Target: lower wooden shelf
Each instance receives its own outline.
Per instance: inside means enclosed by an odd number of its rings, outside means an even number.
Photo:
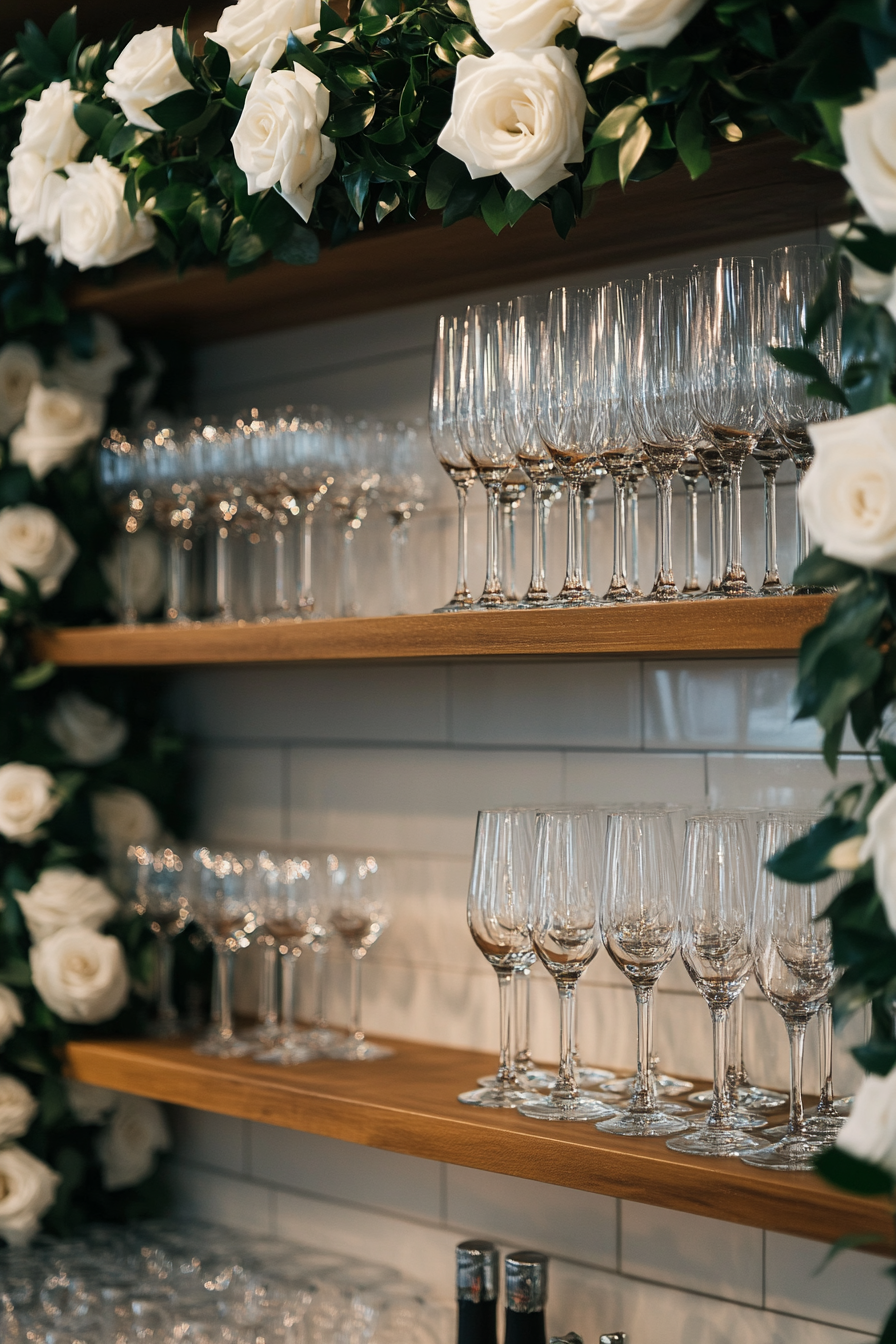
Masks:
[[[778,657],[796,655],[805,632],[822,621],[832,598],[821,595],[619,606],[574,610],[471,612],[261,624],[220,624],[113,626],[61,629],[36,633],[32,642],[35,656],[68,666],[123,666],[369,660],[582,656]]]
[[[221,1061],[193,1055],[188,1042],[79,1042],[68,1047],[68,1073],[81,1081],[194,1108],[344,1140],[371,1147],[605,1195],[826,1242],[851,1234],[877,1234],[882,1240],[874,1249],[893,1252],[893,1208],[889,1200],[861,1198],[831,1188],[814,1175],[765,1172],[734,1160],[696,1158],[670,1151],[663,1140],[634,1140],[601,1135],[589,1124],[550,1125],[505,1112],[461,1106],[455,1098],[484,1072],[494,1071],[494,1057],[477,1052],[393,1040],[394,1058],[360,1065],[324,1060],[284,1069],[244,1060]]]

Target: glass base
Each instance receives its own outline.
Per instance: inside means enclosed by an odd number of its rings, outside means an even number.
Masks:
[[[578,1066],[576,1070],[576,1080],[583,1087],[589,1088],[598,1086],[615,1078],[613,1071],[590,1066]]]
[[[693,1107],[677,1101],[666,1100],[660,1095],[655,1101],[656,1108],[665,1114],[672,1115],[693,1115]]]
[[[361,1039],[351,1036],[344,1043],[335,1045],[323,1052],[327,1058],[348,1061],[366,1061],[379,1060],[391,1057],[396,1053],[393,1049],[378,1045],[362,1037]]]
[[[852,1095],[840,1098],[833,1103],[836,1113],[845,1117],[850,1116],[853,1106],[854,1098]]]
[[[526,1074],[517,1073],[516,1076],[519,1090],[526,1091],[533,1095],[537,1090],[531,1080]],[[498,1083],[497,1075],[477,1077],[477,1085],[481,1088],[495,1088]],[[556,1075],[548,1075],[550,1082],[548,1086],[556,1082]]]
[[[739,1110],[748,1111],[766,1112],[778,1110],[787,1104],[788,1098],[783,1094],[751,1086],[737,1087],[737,1102]],[[711,1106],[713,1099],[713,1093],[711,1089],[690,1094],[687,1099],[693,1104],[699,1106]]]
[[[304,1046],[284,1043],[267,1049],[258,1049],[253,1052],[253,1058],[256,1062],[276,1064],[285,1066],[301,1064],[320,1057],[317,1052]]]
[[[811,1171],[815,1168],[813,1158],[830,1145],[818,1139],[808,1139],[798,1136],[790,1136],[772,1145],[764,1147],[764,1151],[744,1155],[742,1160],[751,1165],[768,1169],[790,1171]]]
[[[586,1093],[580,1093],[576,1098],[561,1100],[551,1096],[528,1101],[518,1107],[519,1114],[530,1118],[549,1121],[560,1121],[577,1122],[594,1121],[613,1116],[615,1112],[600,1101]]]
[[[740,1131],[765,1128],[768,1122],[762,1115],[755,1113],[750,1113],[743,1110],[737,1109],[727,1117],[728,1122],[731,1127]],[[703,1114],[693,1120],[693,1126],[701,1128],[708,1127],[709,1114]]]
[[[526,1103],[532,1101],[532,1093],[513,1089],[504,1090],[496,1087],[483,1087],[459,1094],[457,1099],[461,1104],[498,1109],[516,1109]]]
[[[289,1043],[293,1045],[306,1047],[317,1053],[321,1053],[346,1042],[347,1036],[345,1032],[325,1027],[313,1027],[294,1031],[290,1034]]]
[[[761,1150],[767,1150],[768,1146],[764,1139],[758,1139],[740,1130],[716,1128],[702,1128],[688,1134],[669,1140],[666,1145],[670,1150],[695,1155],[710,1157],[740,1157]]]
[[[204,1056],[222,1058],[231,1058],[246,1057],[251,1053],[253,1048],[251,1044],[234,1036],[225,1037],[218,1033],[199,1039],[193,1046],[193,1053]]]
[[[462,597],[456,595],[446,604],[441,607],[434,610],[433,614],[438,614],[453,613],[461,611],[466,611],[472,608],[474,601],[472,594],[468,594]]]
[[[787,596],[787,591],[782,583],[769,584],[763,583],[756,596],[763,597],[772,597]]]
[[[817,1111],[805,1117],[805,1127],[813,1137],[834,1138],[846,1122],[846,1117],[836,1113],[823,1113],[819,1115]]]
[[[685,1131],[690,1127],[686,1121],[666,1114],[658,1110],[642,1111],[634,1111],[627,1109],[611,1118],[598,1123],[596,1127],[598,1132],[630,1137],[660,1137],[674,1135]]]
[[[693,1085],[690,1081],[672,1077],[664,1073],[660,1073],[655,1076],[657,1091],[660,1096],[679,1096],[690,1091]],[[636,1080],[633,1075],[602,1084],[599,1090],[625,1097],[632,1096]]]
[[[171,1039],[181,1036],[185,1031],[185,1025],[179,1017],[168,1019],[157,1019],[149,1023],[146,1030],[147,1035],[154,1039]]]

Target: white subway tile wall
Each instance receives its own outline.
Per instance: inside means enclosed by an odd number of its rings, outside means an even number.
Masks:
[[[495,979],[466,932],[465,901],[476,808],[511,803],[587,800],[609,805],[642,801],[730,807],[816,807],[831,785],[813,723],[793,723],[789,699],[796,667],[788,661],[589,660],[202,670],[178,674],[170,695],[173,717],[193,737],[198,790],[196,836],[209,843],[346,850],[376,855],[395,920],[365,966],[365,1020],[370,1031],[494,1050],[497,1026]],[[813,1279],[825,1248],[791,1238],[194,1112],[177,1113],[177,1186],[184,1211],[409,1268],[445,1299],[451,1295],[453,1246],[463,1235],[489,1234],[504,1245],[534,1243],[555,1256],[550,1328],[578,1331],[592,1344],[602,1330],[626,1329],[631,1344],[838,1344],[870,1338],[892,1297],[876,1258],[852,1251]],[[237,405],[313,401],[344,411],[410,416],[425,414],[432,328],[439,305],[431,304],[207,347],[199,361],[202,405],[223,414]],[[628,984],[601,954],[581,984],[579,1034],[582,1057],[626,1068],[634,1055],[634,1001]],[[678,963],[659,982],[655,1041],[665,1068],[704,1077],[710,1062],[710,1016]],[[432,609],[453,589],[455,518],[452,491],[433,466],[434,498],[411,528],[411,610]],[[783,1024],[751,986],[745,1011],[747,1065],[759,1081],[782,1088],[788,1078]],[[388,608],[386,519],[370,516],[357,538],[363,610],[370,615]],[[538,969],[532,976],[534,1050],[545,1061],[556,1057],[557,1008],[554,987]],[[745,491],[747,564],[760,580],[762,498],[757,471]],[[609,570],[611,512],[606,492],[596,510],[594,548],[597,583]],[[331,1017],[346,1020],[347,964],[333,951],[329,976]],[[785,472],[779,527],[784,568],[792,563],[793,489]],[[483,566],[482,510],[478,500],[471,511],[471,577],[479,583]],[[652,496],[644,488],[641,581],[653,567]],[[839,1039],[835,1067],[838,1090],[852,1091],[860,1074]],[[563,508],[552,526],[550,576],[556,586],[563,572]],[[527,505],[519,518],[517,582],[524,581],[529,530]],[[242,1007],[255,1007],[250,954],[238,975]],[[862,777],[858,753],[841,765],[841,778]],[[707,519],[701,515],[700,564],[705,576]],[[806,1063],[809,1086],[818,1073],[813,1041]],[[310,978],[300,962],[300,989],[307,1007]],[[800,238],[750,243],[752,252]],[[679,539],[684,522],[679,498],[675,522]],[[333,545],[319,527],[316,546]]]

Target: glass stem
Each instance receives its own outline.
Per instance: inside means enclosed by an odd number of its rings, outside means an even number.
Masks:
[[[613,476],[614,502],[613,539],[613,571],[607,596],[612,597],[616,595],[624,596],[629,593],[626,572],[626,551],[627,547],[626,528],[626,495],[628,487],[623,477]],[[632,544],[636,560],[637,540],[633,533]]]
[[[656,476],[658,533],[658,563],[657,576],[654,588],[655,593],[668,593],[677,592],[672,568],[672,479],[666,474]]]
[[[544,486],[536,484],[533,488],[532,572],[529,588],[526,597],[526,601],[545,599],[548,595],[546,583],[546,559],[547,523],[549,506],[547,502],[547,491]]]
[[[390,535],[391,543],[390,551],[392,590],[392,615],[405,615],[408,609],[407,594],[407,548],[409,529],[407,519],[402,516],[394,517]]]
[[[808,531],[800,501],[800,488],[806,474],[807,466],[796,465],[796,546],[795,569],[808,557],[811,545]]]
[[[135,624],[137,620],[137,613],[132,594],[131,569],[131,549],[128,543],[131,533],[123,532],[120,539],[118,556],[120,593],[119,598],[119,619],[124,624]]]
[[[484,482],[487,499],[486,568],[486,577],[483,593],[484,598],[490,597],[500,602],[504,596],[501,585],[500,566],[500,505],[499,500],[500,482]]]
[[[780,588],[780,577],[778,569],[777,550],[776,480],[778,466],[763,466],[764,478],[765,540],[766,570],[762,588]]]
[[[215,948],[220,1013],[219,1034],[222,1039],[228,1041],[233,1038],[232,1009],[233,965],[233,953],[226,945],[222,944]]]
[[[567,569],[566,578],[561,594],[573,594],[585,591],[582,573],[582,500],[580,483],[569,481],[568,486],[567,542]]]
[[[499,1066],[497,1074],[497,1087],[505,1089],[515,1087],[516,1078],[511,1059],[512,999],[511,994],[514,971],[499,968],[497,972],[499,993],[499,1019],[500,1041]]]
[[[287,1035],[293,1031],[295,1023],[295,961],[291,949],[287,948],[279,954],[281,967],[280,1002],[280,1024],[283,1034]]]
[[[787,1129],[792,1136],[802,1134],[804,1129],[804,1117],[802,1097],[802,1080],[804,1048],[806,1025],[805,1021],[787,1021],[787,1028],[790,1046],[790,1114]]]
[[[635,992],[637,1011],[637,1064],[635,1082],[631,1099],[631,1109],[635,1111],[649,1111],[655,1109],[650,1084],[650,1043],[652,1000],[653,990],[652,986],[635,986]]]
[[[818,1113],[834,1114],[833,1061],[833,1043],[832,1006],[826,1002],[821,1007],[818,1014],[819,1030],[819,1071],[820,1079]]]
[[[359,611],[356,594],[356,573],[354,543],[356,530],[351,525],[353,520],[349,519],[343,529],[342,544],[340,617],[356,617]]]
[[[594,525],[596,508],[594,493],[593,485],[585,503],[585,512],[583,524],[583,580],[588,591],[592,591],[592,537]]]
[[[178,1014],[173,998],[173,949],[170,939],[163,934],[159,936],[157,942],[158,964],[158,993],[157,1012],[158,1020],[162,1022],[171,1022],[176,1021]]]
[[[556,982],[560,1000],[560,1048],[558,1081],[552,1089],[552,1098],[556,1101],[573,1101],[579,1094],[575,1071],[575,997],[576,981],[563,980]]]
[[[185,548],[185,538],[178,532],[174,532],[169,538],[167,557],[167,584],[166,619],[170,622],[184,621],[187,614],[187,552]]]
[[[709,481],[711,498],[710,519],[710,572],[711,576],[708,591],[716,591],[721,587],[724,522],[723,524],[723,493],[721,480],[712,476]]]
[[[517,1072],[524,1072],[532,1066],[532,1059],[529,1047],[530,1015],[530,967],[520,967],[514,973],[514,1026],[515,1042],[514,1067]]]
[[[325,948],[315,949],[313,956],[313,966],[314,970],[313,987],[314,1008],[313,1015],[314,1026],[319,1030],[327,1029],[328,1023],[326,1013],[326,966],[325,962],[326,952]]]
[[[458,509],[457,570],[456,588],[454,596],[454,601],[467,603],[471,601],[471,595],[468,584],[467,573],[467,497],[471,482],[467,481],[455,481]]]
[[[639,492],[637,483],[631,482],[626,484],[626,495],[628,516],[627,523],[627,530],[630,541],[630,556],[631,562],[627,572],[631,591],[634,596],[640,596],[639,571]]]
[[[697,575],[698,492],[696,480],[685,477],[686,500],[685,519],[685,579],[683,591],[687,593],[699,591],[699,581]]]
[[[358,956],[359,949],[352,949],[352,961],[350,991],[350,1034],[353,1040],[359,1044],[363,1043],[365,1038],[361,1025],[361,1001],[363,952]]]
[[[728,558],[725,576],[725,583],[743,583],[747,579],[742,562],[742,521],[741,482],[742,464],[733,462],[731,468],[728,516]]]
[[[232,621],[234,617],[232,591],[232,538],[230,528],[224,524],[217,528],[215,536],[215,594],[216,616],[223,621]]]
[[[287,567],[287,535],[285,525],[274,522],[272,535],[274,559],[274,607],[277,612],[287,613],[290,607],[288,592]]]
[[[259,1010],[259,1019],[267,1030],[272,1033],[276,1029],[278,1018],[276,988],[278,953],[276,943],[264,944],[263,950],[262,971],[260,979]]]
[[[300,612],[311,614],[316,606],[312,588],[312,554],[313,516],[307,504],[303,502],[296,523],[297,600]]]
[[[725,1126],[731,1105],[727,1088],[726,1031],[729,1009],[725,1006],[712,1006],[710,1010],[712,1019],[713,1047],[713,1098],[706,1122],[708,1126]]]

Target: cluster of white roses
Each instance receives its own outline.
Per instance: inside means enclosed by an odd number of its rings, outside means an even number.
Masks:
[[[457,66],[451,116],[438,139],[440,147],[462,161],[474,180],[501,172],[512,187],[533,199],[570,175],[565,165],[584,160],[583,127],[587,100],[575,66],[574,54],[552,44],[562,28],[577,21],[580,34],[611,40],[623,49],[666,46],[700,8],[704,0],[577,0],[573,5],[566,0],[469,0],[476,28],[495,53],[491,57],[464,56]]]

